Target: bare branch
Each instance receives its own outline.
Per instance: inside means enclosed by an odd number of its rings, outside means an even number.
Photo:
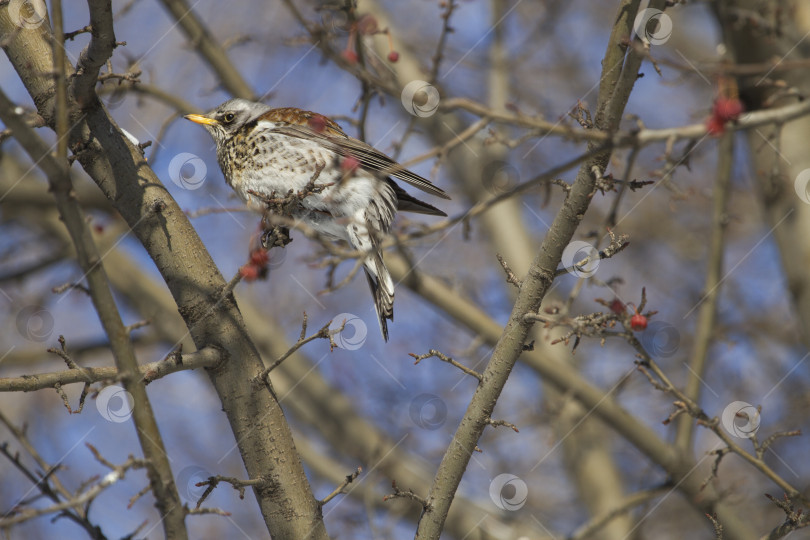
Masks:
[[[414,353],[409,353],[415,360],[414,365],[418,364],[423,360],[427,358],[435,357],[456,367],[466,374],[476,378],[480,383],[483,379],[483,375],[461,364],[455,360],[432,348],[427,354],[417,355]]]
[[[326,504],[338,495],[346,493],[343,490],[357,478],[362,471],[362,467],[358,467],[355,471],[345,477],[345,479],[339,486],[323,499],[319,501],[321,506]]]

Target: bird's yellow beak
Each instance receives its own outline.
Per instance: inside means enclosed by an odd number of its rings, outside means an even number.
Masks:
[[[207,125],[215,125],[218,123],[212,119],[202,115],[196,114],[189,114],[184,116],[184,118],[198,124]]]

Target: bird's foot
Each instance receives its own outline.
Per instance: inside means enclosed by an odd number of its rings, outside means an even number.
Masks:
[[[274,247],[279,247],[283,248],[293,241],[289,233],[289,227],[274,226],[263,231],[261,238],[261,244],[264,249],[268,250]]]

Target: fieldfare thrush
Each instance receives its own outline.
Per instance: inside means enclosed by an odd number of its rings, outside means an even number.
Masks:
[[[322,115],[296,108],[276,108],[242,99],[231,99],[205,115],[189,114],[185,118],[202,125],[216,141],[218,161],[226,181],[249,207],[263,214],[274,207],[270,202],[291,193],[299,193],[297,204],[284,206],[287,217],[301,221],[326,238],[346,241],[357,250],[365,252],[364,269],[375,303],[375,307],[383,337],[388,340],[387,320],[393,320],[394,283],[384,263],[380,246],[383,236],[388,233],[397,210],[440,216],[447,216],[443,211],[410,195],[394,182],[391,177],[404,181],[434,196],[449,199],[446,193],[426,179],[408,170],[368,144],[349,136],[332,120]]]

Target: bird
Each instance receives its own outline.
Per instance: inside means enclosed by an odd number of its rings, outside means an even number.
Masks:
[[[390,230],[397,210],[436,216],[448,216],[445,212],[412,196],[393,180],[401,180],[433,196],[449,200],[448,194],[428,180],[404,167],[369,144],[347,135],[335,121],[321,114],[293,107],[274,108],[262,103],[234,97],[205,114],[188,114],[183,117],[203,126],[215,140],[217,159],[226,182],[249,208],[261,213],[272,211],[269,202],[293,193],[299,193],[300,203],[285,206],[289,218],[301,221],[328,239],[348,242],[354,249],[364,252],[363,267],[374,301],[374,305],[383,339],[387,342],[389,338],[387,321],[393,321],[394,283],[382,257],[381,241]]]

